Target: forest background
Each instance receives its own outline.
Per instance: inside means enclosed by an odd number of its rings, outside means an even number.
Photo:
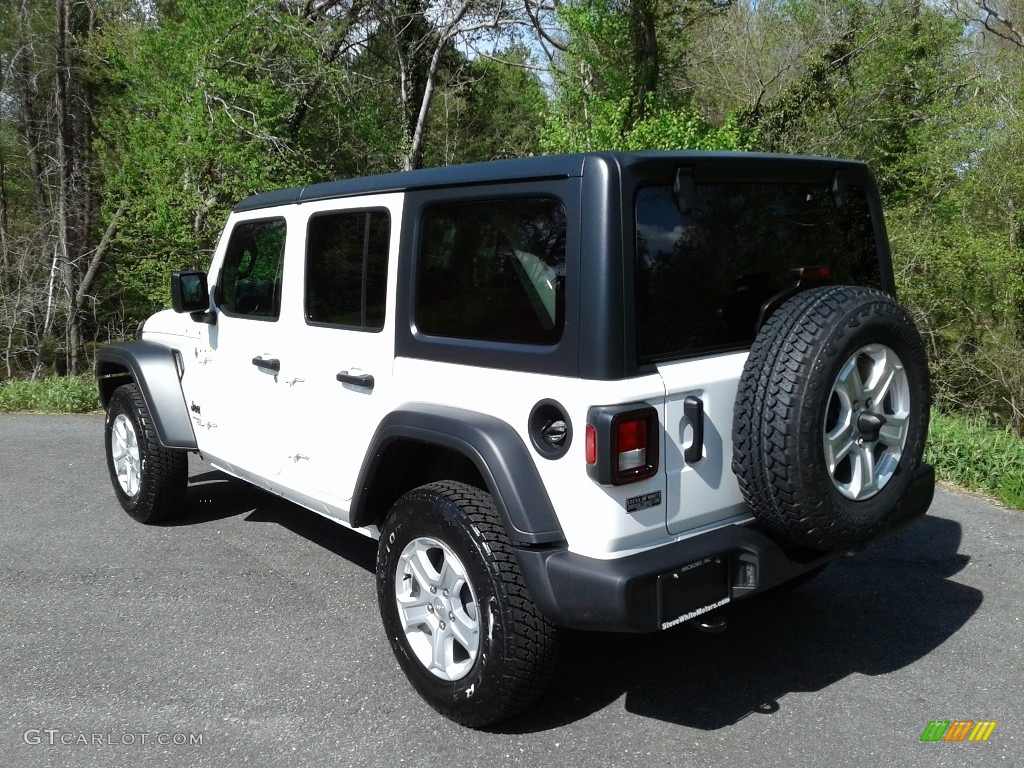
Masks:
[[[866,160],[876,173],[885,203],[900,296],[917,320],[931,358],[935,405],[932,458],[962,471],[991,474],[984,461],[1009,462],[1010,497],[1024,504],[1024,304],[1024,0],[0,0],[0,383],[0,402],[26,380],[88,372],[97,344],[132,336],[139,320],[169,303],[170,270],[207,266],[227,213],[237,199],[267,189],[411,168],[589,149],[728,149],[832,155]],[[970,427],[1013,445],[1008,454],[961,446]]]

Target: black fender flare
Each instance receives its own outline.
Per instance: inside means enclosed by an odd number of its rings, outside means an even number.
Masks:
[[[96,371],[102,406],[106,409],[113,391],[120,383],[118,377],[128,375],[136,384],[150,412],[160,443],[167,448],[198,450],[198,445],[181,386],[173,349],[157,343],[144,341],[133,341],[102,346],[97,353]]]
[[[565,546],[565,537],[542,480],[524,442],[509,424],[493,416],[453,407],[428,404],[409,404],[386,415],[378,427],[365,456],[356,484],[350,523],[357,527],[373,523],[375,510],[369,509],[367,501],[388,447],[397,441],[408,441],[439,446],[460,453],[473,463],[486,485],[503,520],[511,544],[515,547]]]

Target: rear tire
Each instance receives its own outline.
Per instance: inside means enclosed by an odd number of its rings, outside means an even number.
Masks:
[[[378,601],[384,627],[396,657],[410,681],[425,700],[448,719],[472,727],[482,727],[513,716],[533,704],[546,691],[557,656],[557,631],[538,611],[526,589],[502,523],[489,493],[459,482],[447,481],[428,484],[410,491],[394,505],[381,532],[377,563]]]
[[[104,435],[108,471],[119,502],[126,512],[137,521],[149,524],[169,519],[180,512],[184,505],[187,482],[187,455],[185,451],[165,448],[159,441],[147,406],[135,384],[127,384],[116,388],[108,404]]]

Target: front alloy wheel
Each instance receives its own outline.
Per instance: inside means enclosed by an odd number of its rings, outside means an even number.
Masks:
[[[187,481],[187,456],[185,451],[166,448],[160,442],[147,404],[136,384],[121,385],[113,392],[107,405],[104,440],[108,469],[114,490],[120,504],[131,517],[143,523],[153,523],[167,519],[180,512],[184,504]]]
[[[110,450],[116,479],[123,493],[129,497],[135,497],[139,491],[141,479],[141,460],[138,439],[133,425],[125,413],[120,413],[115,417],[111,426],[111,437]]]

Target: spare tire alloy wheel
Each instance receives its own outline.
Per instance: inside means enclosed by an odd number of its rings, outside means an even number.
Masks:
[[[837,490],[848,499],[860,501],[872,498],[890,482],[902,458],[907,440],[911,410],[909,382],[902,362],[895,352],[883,344],[870,344],[856,351],[844,364],[832,387],[824,427],[824,449],[829,474]]]
[[[381,529],[377,563],[378,602],[385,631],[396,658],[420,695],[441,714],[465,726],[480,727],[508,718],[532,704],[546,689],[557,655],[557,632],[536,608],[527,591],[501,519],[489,493],[456,481],[439,481],[413,489],[395,503]]]
[[[746,502],[765,527],[789,541],[815,549],[838,550],[862,544],[888,528],[921,463],[927,431],[930,404],[927,362],[919,335],[906,311],[888,293],[857,286],[831,286],[803,291],[785,301],[759,330],[740,379],[733,418],[733,469]]]

